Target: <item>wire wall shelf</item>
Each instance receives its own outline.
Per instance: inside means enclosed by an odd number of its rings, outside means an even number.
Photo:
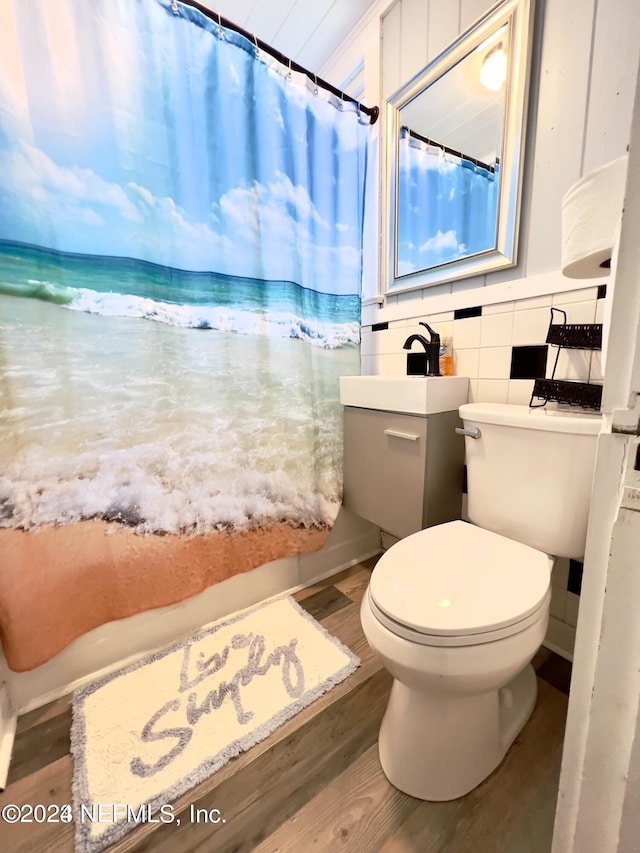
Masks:
[[[546,343],[563,348],[595,350],[600,350],[602,345],[602,324],[551,324],[547,334]]]
[[[561,349],[602,350],[602,324],[567,324],[565,311],[552,307],[550,324],[545,342],[558,348],[551,377],[535,379],[529,407],[542,407],[548,402],[556,402],[593,410],[600,410],[602,395],[602,385],[586,382],[556,379],[555,374]],[[563,315],[563,322],[554,323],[555,313]],[[534,402],[535,399],[542,402]]]
[[[535,379],[532,397],[543,399],[542,403],[530,403],[531,407],[544,405],[548,402],[557,402],[585,408],[599,410],[602,396],[602,386],[589,383],[575,382],[567,380],[563,381],[551,379]]]

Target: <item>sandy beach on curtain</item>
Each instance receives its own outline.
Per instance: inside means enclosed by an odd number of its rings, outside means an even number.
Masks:
[[[13,529],[0,529],[0,637],[9,666],[15,671],[27,671],[47,661],[80,635],[104,623],[175,603],[197,594],[213,584],[282,557],[311,552],[323,547],[329,530],[296,528],[286,524],[242,532],[217,531],[201,535],[138,535],[123,525],[91,520],[68,525],[45,527],[29,532]]]

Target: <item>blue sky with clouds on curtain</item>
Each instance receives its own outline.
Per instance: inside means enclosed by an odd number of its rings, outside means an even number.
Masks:
[[[293,281],[323,292],[352,293],[359,280],[363,195],[352,191],[352,176],[363,174],[362,140],[366,129],[356,119],[336,125],[333,106],[301,86],[290,85],[266,63],[255,63],[251,44],[227,30],[220,40],[217,25],[184,5],[175,16],[168,0],[109,0],[108,5],[67,0],[32,0],[28,3],[13,2],[15,26],[0,28],[0,237],[72,252],[140,258],[172,267]],[[341,149],[338,174],[328,174],[323,159],[329,147]],[[21,56],[16,56],[16,38],[22,46]],[[334,188],[345,179],[344,193]],[[153,41],[142,36],[152,30]]]

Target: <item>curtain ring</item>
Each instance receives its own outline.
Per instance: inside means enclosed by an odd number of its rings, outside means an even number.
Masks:
[[[219,38],[223,38],[224,34],[222,26],[221,16],[219,12],[218,14],[218,36]]]
[[[256,57],[260,55],[260,50],[256,34],[254,34],[253,39],[254,37],[255,53]]]
[[[289,80],[292,80],[292,61],[290,57],[289,60],[288,74],[287,76]]]
[[[314,93],[316,95],[318,95],[319,90],[318,87],[317,76],[314,72],[314,82],[315,86]]]
[[[177,14],[179,10],[177,0],[171,0],[171,9],[173,13]]]

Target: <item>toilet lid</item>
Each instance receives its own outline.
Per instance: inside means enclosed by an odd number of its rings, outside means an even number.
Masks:
[[[374,568],[370,582],[369,593],[373,602],[381,612],[395,622],[422,634],[440,636],[461,636],[491,632],[522,621],[541,607],[547,598],[550,585],[550,563],[547,555],[530,547],[461,521],[455,521],[426,529],[401,540],[383,555]]]

